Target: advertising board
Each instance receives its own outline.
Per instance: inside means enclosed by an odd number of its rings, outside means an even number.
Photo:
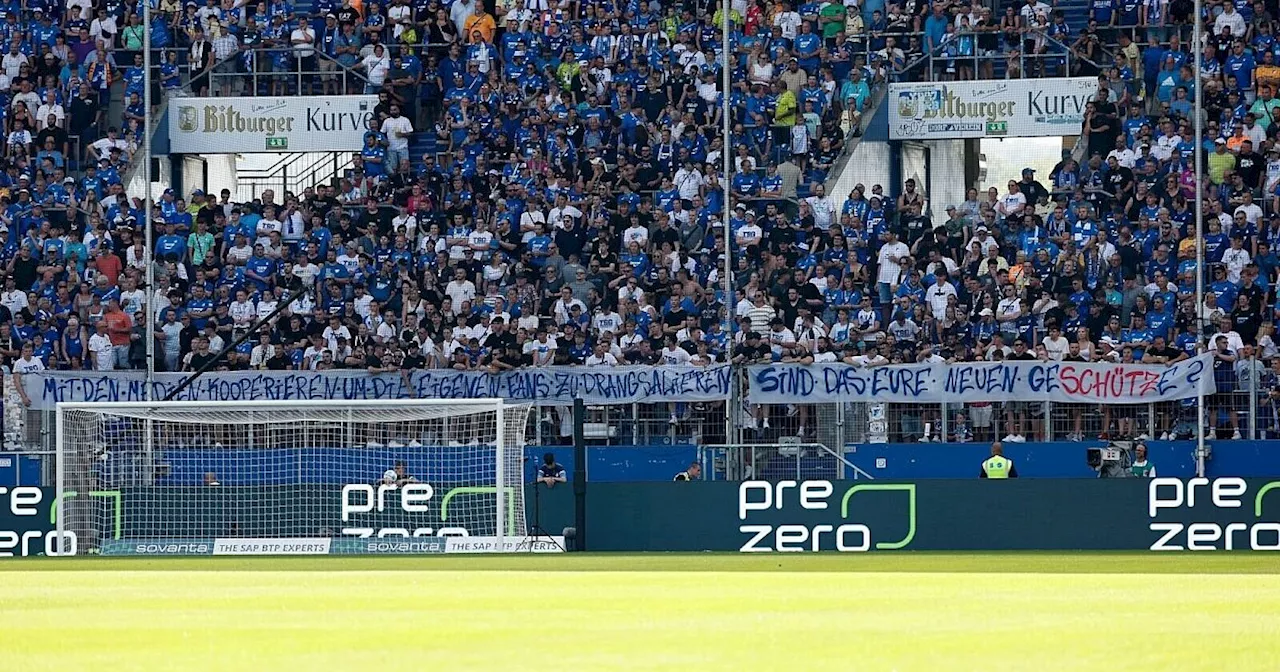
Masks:
[[[986,81],[894,83],[889,88],[889,139],[894,140],[938,140],[995,137],[1025,137],[1078,135],[1082,127],[1086,105],[1098,92],[1098,79],[1090,77],[1072,78],[1042,78]]]
[[[587,530],[593,551],[879,552],[890,551],[1105,550],[1280,550],[1280,482],[1263,479],[1017,479],[995,481],[975,480],[923,480],[910,483],[875,481],[754,481],[687,484],[593,484]]]
[[[377,102],[377,96],[338,96],[177,98],[170,104],[168,121],[171,152],[200,154],[358,151],[364,145],[363,136]]]

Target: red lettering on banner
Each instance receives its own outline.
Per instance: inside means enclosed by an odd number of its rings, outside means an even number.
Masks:
[[[1122,367],[1100,371],[1086,368],[1077,370],[1074,366],[1064,365],[1058,370],[1059,382],[1062,388],[1068,395],[1093,397],[1100,401],[1116,399],[1143,397],[1158,392],[1159,375],[1148,371],[1126,369]]]
[[[1157,385],[1160,377],[1154,373],[1143,371],[1142,376],[1143,380],[1137,394],[1140,396],[1144,396],[1154,391],[1155,391]]]
[[[1077,394],[1080,388],[1080,382],[1077,377],[1075,367],[1070,365],[1064,365],[1059,371],[1060,383],[1065,391],[1069,394],[1073,395]]]

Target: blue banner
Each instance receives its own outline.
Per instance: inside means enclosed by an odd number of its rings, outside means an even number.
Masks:
[[[624,367],[538,367],[497,374],[441,369],[415,371],[407,375],[396,373],[372,374],[361,371],[300,372],[284,371],[212,372],[203,375],[177,398],[181,400],[235,401],[240,400],[290,400],[456,399],[495,398],[546,405],[572,404],[578,397],[590,404],[612,404],[723,400],[729,396],[731,369],[727,364],[709,367],[628,366]],[[147,401],[145,374],[141,371],[93,372],[76,371],[27,374],[22,381],[34,409],[51,409],[60,401],[93,402]],[[189,375],[181,373],[156,373],[150,400],[162,400]]]
[[[1210,355],[1202,355],[1170,366],[1129,364],[1023,361],[866,366],[841,363],[807,365],[798,363],[749,366],[750,402],[766,404],[799,404],[845,402],[892,402],[907,403],[980,402],[1143,403],[1169,401],[1216,393]]]

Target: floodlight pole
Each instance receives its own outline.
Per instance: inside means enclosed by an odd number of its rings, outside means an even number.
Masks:
[[[732,252],[733,239],[730,220],[732,210],[730,195],[732,156],[730,145],[731,129],[731,24],[732,0],[722,0],[722,67],[721,124],[722,142],[721,155],[723,179],[722,188],[724,193],[721,218],[724,235],[723,274],[722,281],[726,328],[725,359],[730,365],[730,380],[729,395],[725,402],[725,444],[735,444],[733,436],[735,425],[733,418],[736,396],[737,382],[731,364],[733,358],[734,334],[733,307],[734,303]]]
[[[1194,123],[1195,219],[1196,261],[1195,310],[1194,319],[1199,322],[1202,310],[1204,297],[1204,243],[1203,200],[1204,180],[1203,165],[1203,141],[1202,44],[1203,25],[1202,10],[1202,0],[1194,0],[1193,40],[1194,62]],[[1196,471],[1198,477],[1205,477],[1205,427],[1206,421],[1204,393],[1197,390],[1197,428]],[[1205,353],[1205,326],[1197,324],[1197,352]]]
[[[152,389],[154,384],[156,346],[155,332],[156,322],[153,301],[155,288],[153,249],[152,188],[150,171],[152,155],[151,138],[152,107],[151,38],[151,5],[149,0],[143,4],[143,44],[144,58],[143,99],[144,111],[142,147],[143,155],[141,166],[144,186],[144,212],[138,222],[144,227],[145,250],[143,257],[145,261],[144,332],[146,351],[146,370],[144,400],[153,401]]]

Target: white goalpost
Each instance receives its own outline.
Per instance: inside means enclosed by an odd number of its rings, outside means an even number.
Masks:
[[[469,400],[307,401],[58,403],[56,410],[55,526],[62,553],[126,555],[206,555],[416,553],[530,550],[524,507],[523,447],[529,407],[486,399]]]

